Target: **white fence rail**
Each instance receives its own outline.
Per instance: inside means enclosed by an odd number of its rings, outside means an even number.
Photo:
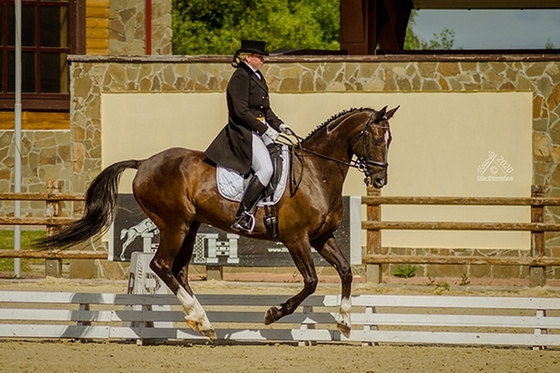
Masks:
[[[353,297],[353,329],[348,339],[335,330],[339,296],[312,296],[293,314],[270,326],[262,325],[264,312],[268,307],[285,302],[287,295],[229,295],[196,295],[208,312],[209,319],[214,323],[219,340],[252,342],[275,341],[308,344],[316,342],[360,342],[364,344],[389,343],[420,344],[529,346],[560,346],[560,298],[546,298],[395,295],[361,295]],[[143,341],[152,340],[182,340],[186,342],[203,342],[205,338],[190,330],[183,320],[183,313],[176,298],[171,295],[147,295],[125,294],[10,291],[0,291],[0,338],[53,338],[127,340]]]

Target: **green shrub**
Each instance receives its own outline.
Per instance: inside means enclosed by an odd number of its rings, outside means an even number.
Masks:
[[[33,242],[38,239],[45,237],[47,231],[41,230],[21,230],[21,250],[27,250],[31,249]],[[13,229],[0,229],[0,250],[14,250],[14,233]],[[0,258],[0,272],[13,272],[14,268],[13,264],[14,262],[14,258]],[[36,264],[44,263],[44,259],[21,259],[21,270],[25,272],[30,270],[30,264]]]
[[[415,276],[416,275],[417,267],[415,266],[408,265],[407,267],[403,267],[399,266],[393,271],[393,275],[396,277],[405,278],[410,278]]]

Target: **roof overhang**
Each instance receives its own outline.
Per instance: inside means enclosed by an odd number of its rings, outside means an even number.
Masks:
[[[513,10],[528,9],[560,9],[560,0],[341,0],[340,5],[341,28],[340,35],[341,50],[346,50],[350,54],[378,54],[377,50],[388,51],[402,51],[411,10],[416,9],[460,10],[475,9],[508,9]]]
[[[412,0],[415,9],[498,9],[560,9],[560,0]]]

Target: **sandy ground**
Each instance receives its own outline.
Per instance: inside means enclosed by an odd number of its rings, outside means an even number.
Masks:
[[[438,346],[405,346],[387,345],[363,347],[358,345],[338,344],[301,347],[285,344],[231,345],[224,344],[210,345],[166,345],[138,346],[134,344],[111,342],[86,343],[71,341],[26,341],[3,339],[0,343],[0,372],[214,372],[218,373],[289,372],[323,373],[336,372],[360,372],[364,373],[403,372],[431,373],[438,372],[498,372],[503,373],[524,372],[560,373],[560,349],[534,350],[526,348],[460,347]],[[0,280],[0,290],[28,290],[126,293],[126,283],[122,281],[70,280],[49,278],[41,280]],[[295,294],[301,285],[297,284],[238,283],[214,281],[202,281],[193,283],[195,293],[242,293]],[[543,296],[557,297],[560,293],[557,288],[502,288],[452,287],[447,293],[459,295],[480,295]],[[354,294],[397,293],[434,293],[437,289],[429,287],[377,286],[357,283],[354,287]],[[318,294],[337,294],[340,288],[335,284],[320,284]]]

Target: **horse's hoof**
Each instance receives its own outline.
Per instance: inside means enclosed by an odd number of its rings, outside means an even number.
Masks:
[[[279,309],[275,307],[272,307],[266,311],[264,318],[264,323],[265,325],[269,325],[277,321],[278,319],[276,316],[277,313],[279,313]]]
[[[351,337],[350,336],[351,328],[347,325],[343,323],[339,322],[338,321],[337,326],[338,330],[347,338]]]
[[[200,330],[200,333],[205,336],[209,338],[211,342],[213,342],[217,340],[217,335],[214,329],[212,327],[211,329],[205,330]]]
[[[187,319],[185,316],[185,321],[190,328],[194,331],[199,333],[207,337],[212,341],[218,340],[217,339],[217,335],[215,331],[212,327],[208,329],[202,329],[200,328],[200,324],[193,320]]]

